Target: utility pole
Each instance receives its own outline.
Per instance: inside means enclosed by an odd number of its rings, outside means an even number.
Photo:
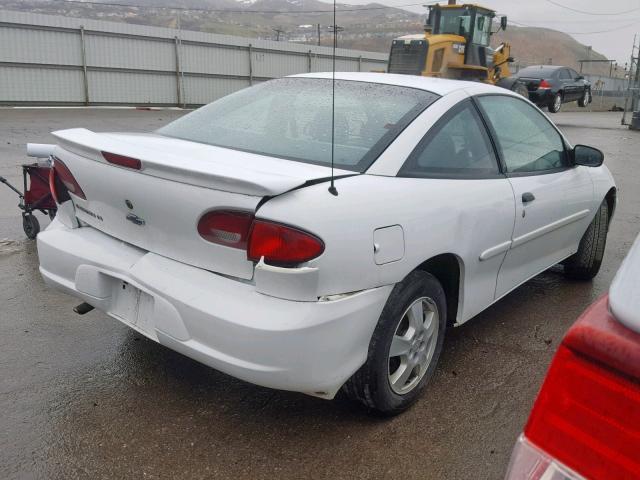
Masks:
[[[629,128],[635,130],[640,129],[639,121],[639,113],[636,111],[638,107],[638,99],[640,83],[640,70],[639,66],[640,52],[640,46],[636,46],[637,40],[637,34],[634,38],[628,72],[628,81],[623,114],[621,121],[621,125],[629,125]],[[631,103],[632,118],[630,123],[627,123],[626,118],[629,102]]]
[[[320,46],[321,44],[321,26],[319,22],[317,25],[317,45]]]
[[[335,25],[330,25],[329,27],[329,31],[334,32],[335,29],[335,33],[334,37],[335,39],[334,43],[336,44],[337,47],[337,38],[339,33],[343,31],[344,31],[344,27],[342,27],[338,25],[334,26]]]
[[[280,28],[272,28],[272,30],[276,32],[276,41],[280,41],[280,34],[282,33],[286,33],[285,30],[284,30]]]

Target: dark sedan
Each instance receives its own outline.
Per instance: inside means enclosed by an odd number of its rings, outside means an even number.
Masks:
[[[527,87],[529,94],[529,99],[540,107],[547,107],[549,112],[556,113],[560,110],[562,104],[577,101],[580,107],[586,107],[592,100],[590,83],[581,75],[571,68],[561,66],[541,65],[527,67],[519,71],[515,76]]]

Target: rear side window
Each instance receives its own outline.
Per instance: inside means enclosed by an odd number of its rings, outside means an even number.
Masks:
[[[559,73],[559,78],[565,80],[572,79],[572,77],[568,69],[561,69]]]
[[[552,124],[538,109],[515,97],[498,95],[476,97],[494,131],[496,140],[508,173],[537,173],[557,170],[568,166],[562,138]]]
[[[228,95],[177,120],[158,130],[161,135],[265,155],[328,166],[331,161],[332,139],[332,83],[330,79],[303,78],[284,78],[263,83]],[[335,84],[335,114],[334,121],[335,165],[339,168],[363,172],[413,119],[439,97],[428,91],[398,86],[364,82],[337,80]]]
[[[430,130],[409,157],[399,172],[397,176],[410,177],[447,178],[483,178],[498,175],[498,165],[492,147],[480,118],[470,100],[466,100],[457,105]]]

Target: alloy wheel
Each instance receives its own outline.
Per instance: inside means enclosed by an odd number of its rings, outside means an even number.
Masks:
[[[400,319],[395,331],[388,354],[388,378],[391,389],[397,394],[403,395],[414,389],[427,372],[435,351],[438,339],[439,317],[438,309],[434,301],[427,297],[421,297],[413,302],[406,310]]]
[[[556,111],[560,109],[562,104],[562,99],[560,95],[557,95],[554,100],[554,108]]]

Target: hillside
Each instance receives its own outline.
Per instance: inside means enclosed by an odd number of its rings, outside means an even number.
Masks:
[[[332,35],[328,26],[333,22],[331,5],[317,0],[172,0],[111,0],[120,6],[74,3],[67,3],[57,0],[0,0],[0,8],[23,11],[159,26],[266,39],[276,39],[275,29],[282,30],[280,40],[314,44],[318,42],[317,24],[320,24],[320,44],[331,45]],[[402,35],[422,32],[424,16],[398,8],[381,8],[380,4],[357,5],[342,4],[338,5],[338,26],[345,28],[339,35],[339,47],[387,53],[392,38]],[[520,65],[546,63],[563,64],[579,70],[578,60],[587,57],[587,48],[569,35],[550,29],[517,27],[510,25],[506,32],[502,32],[494,37],[495,44],[506,41],[512,45],[512,55]],[[604,65],[589,65],[584,72],[607,74],[609,69]],[[157,8],[162,5],[195,9],[181,12],[167,8]],[[591,51],[591,59],[605,59],[604,55]],[[91,0],[97,2],[110,0]]]

